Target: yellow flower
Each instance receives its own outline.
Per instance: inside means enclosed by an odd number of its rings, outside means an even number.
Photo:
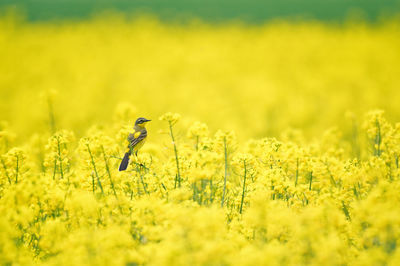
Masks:
[[[208,133],[208,128],[206,124],[196,121],[189,129],[187,135],[187,137],[192,139],[208,137],[209,131]]]
[[[172,125],[178,122],[181,117],[181,115],[177,113],[174,113],[168,112],[166,113],[160,117],[159,116],[159,120],[164,121],[166,121],[172,124]]]

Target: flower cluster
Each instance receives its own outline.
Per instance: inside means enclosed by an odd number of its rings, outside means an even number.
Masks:
[[[396,21],[372,27],[350,23],[339,27],[309,23],[299,25],[282,23],[259,26],[254,25],[186,26],[170,25],[148,20],[89,20],[85,22],[34,25],[0,18],[0,63],[1,119],[9,121],[0,123],[0,265],[397,265],[400,259],[400,123],[392,123],[400,117],[398,68],[400,40]],[[138,116],[149,118],[147,139],[137,156],[133,155],[126,171],[117,171],[127,147],[127,138]],[[58,94],[45,93],[43,99],[27,111],[41,90],[56,87]],[[167,113],[154,119],[171,107],[185,114]],[[371,106],[385,106],[385,110],[368,111]],[[159,129],[168,134],[157,134]],[[363,43],[354,50],[354,44]]]
[[[320,264],[389,263],[397,260],[400,232],[397,226],[400,222],[399,207],[400,172],[398,162],[398,148],[400,144],[399,126],[388,123],[381,112],[370,112],[363,123],[367,143],[374,139],[374,147],[366,146],[361,158],[353,158],[351,150],[345,148],[347,144],[340,141],[341,134],[327,129],[322,139],[309,142],[288,139],[266,138],[240,143],[233,131],[218,131],[210,137],[207,125],[197,122],[188,128],[187,138],[173,133],[180,127],[177,115],[166,114],[162,117],[167,121],[173,146],[160,155],[161,146],[143,149],[125,172],[118,172],[119,155],[125,149],[119,145],[119,134],[110,135],[95,125],[75,143],[72,132],[63,130],[51,135],[45,148],[36,150],[44,153],[45,171],[33,166],[38,162],[29,156],[28,151],[41,143],[32,141],[23,148],[11,148],[1,155],[0,210],[7,215],[0,217],[2,246],[7,246],[8,254],[0,257],[3,262],[70,264],[70,255],[75,253],[74,264],[152,264],[163,265],[193,262],[197,264],[261,264],[273,262],[291,265],[306,264]]]

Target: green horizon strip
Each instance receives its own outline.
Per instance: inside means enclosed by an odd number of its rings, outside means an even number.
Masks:
[[[89,18],[93,16],[100,15],[110,11],[132,16],[140,14],[152,14],[158,16],[161,20],[185,21],[193,17],[212,22],[219,22],[237,20],[253,23],[259,23],[275,19],[313,19],[325,21],[344,21],[351,17],[361,18],[367,21],[379,21],[382,17],[393,16],[400,13],[400,0],[385,0],[381,1],[369,0],[329,0],[325,1],[313,0],[285,0],[279,1],[239,0],[172,0],[168,1],[160,0],[116,0],[112,1],[98,0],[88,0],[52,1],[48,0],[24,1],[2,0],[0,4],[0,15],[5,13],[10,9],[17,10],[25,16],[27,21],[46,21],[72,19],[72,20]]]

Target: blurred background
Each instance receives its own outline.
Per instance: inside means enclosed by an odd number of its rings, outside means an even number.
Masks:
[[[1,0],[0,5],[0,121],[20,136],[37,132],[50,132],[51,121],[55,121],[56,129],[67,128],[82,136],[94,124],[107,129],[112,123],[117,127],[125,123],[132,124],[137,116],[144,116],[154,120],[167,111],[182,113],[182,129],[198,120],[209,124],[212,133],[218,129],[235,130],[241,139],[278,136],[298,128],[308,137],[317,137],[328,128],[339,127],[350,137],[365,112],[376,108],[385,110],[389,120],[399,121],[400,31],[399,22],[400,0],[371,1],[341,0],[226,1],[190,0],[155,1],[149,0],[115,1],[21,1]],[[150,125],[154,131],[165,126],[156,121]]]
[[[151,13],[164,20],[183,20],[195,17],[206,21],[219,22],[230,20],[241,20],[254,23],[263,23],[268,20],[279,18],[291,19],[298,18],[316,19],[326,21],[342,21],[348,19],[349,13],[374,22],[383,16],[390,16],[398,13],[400,5],[400,0],[383,0],[379,1],[373,0],[328,0],[324,1],[312,0],[286,0],[278,1],[246,0],[162,0],[113,0],[109,1],[103,0],[61,0],[57,1],[45,0],[27,0],[23,1],[7,0],[1,0],[0,7],[16,7],[23,11],[29,21],[35,21],[67,19],[82,19],[105,10],[110,10],[122,12],[128,15],[136,15],[144,12]]]

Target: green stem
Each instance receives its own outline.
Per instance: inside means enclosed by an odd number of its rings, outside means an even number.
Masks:
[[[111,174],[108,163],[105,152],[103,145],[101,145],[102,153],[103,153],[103,157],[105,164],[106,169],[110,182],[111,187],[113,191],[115,198],[118,199],[114,185]]]
[[[137,193],[139,197],[141,194],[140,188],[139,179],[137,179],[137,187],[136,185],[137,189]]]
[[[247,173],[247,169],[246,162],[244,159],[244,176],[243,185],[242,194],[241,201],[240,210],[240,214],[242,213],[243,203],[244,203],[245,191],[246,179]]]
[[[353,192],[357,199],[359,199],[359,194],[355,185],[353,185]]]
[[[160,181],[157,174],[153,173],[154,176],[156,177],[159,189],[160,193],[161,191],[162,197],[163,199],[164,197],[163,187],[165,189],[164,185]]]
[[[309,202],[304,192],[303,191],[303,196],[305,200],[306,205],[308,205]],[[304,199],[303,201],[303,207],[304,205]]]
[[[65,178],[64,177],[63,169],[62,164],[61,150],[60,145],[59,137],[57,135],[56,139],[57,137],[58,153],[58,157],[60,168],[61,179]]]
[[[337,184],[329,168],[329,165],[327,161],[326,160],[325,164],[327,168],[327,171],[330,177],[331,182],[336,188],[337,186]]]
[[[213,201],[213,186],[212,179],[209,180],[210,191],[210,195],[209,200],[211,204]]]
[[[19,157],[20,156],[16,155],[16,160],[17,158],[16,163],[16,170],[15,183],[18,183],[19,166]]]
[[[375,150],[375,155],[379,157],[381,154],[381,147],[380,149],[381,141],[381,131],[380,124],[377,118],[376,122],[377,132],[375,140],[375,144],[378,146],[377,149],[378,150]],[[375,149],[375,145],[374,148]]]
[[[94,159],[91,152],[89,145],[90,144],[86,144],[88,152],[90,156],[92,165],[97,179],[97,182],[100,188],[103,195],[104,195],[104,192],[102,186],[97,170],[94,160]]]
[[[53,176],[53,180],[55,180],[56,173],[57,169],[57,159],[55,156],[54,161]]]
[[[144,190],[146,194],[150,194],[149,193],[146,188],[146,186],[144,182],[142,171],[141,172],[140,166],[137,166],[137,171],[139,174],[142,185]]]
[[[175,142],[175,139],[173,134],[172,125],[171,121],[169,121],[170,133],[170,135],[172,139],[174,146],[174,150],[176,162],[177,172],[178,186],[181,187],[181,178],[179,164],[178,153],[177,146]]]
[[[345,215],[348,220],[352,220],[351,219],[348,209],[343,200],[342,201],[342,209]]]
[[[199,204],[202,205],[203,201],[204,189],[204,181],[202,178],[200,181],[201,192],[200,190],[201,194],[200,192]]]
[[[221,207],[223,207],[225,199],[226,191],[226,187],[228,171],[228,161],[227,157],[228,155],[227,148],[226,137],[224,137],[224,157],[225,168],[224,179],[223,192],[221,202]]]
[[[194,202],[195,201],[196,201],[197,196],[197,192],[196,189],[197,191],[196,182],[193,182],[192,186],[193,190],[193,197],[192,197]]]
[[[94,195],[95,192],[95,185],[94,178],[94,174],[93,173],[91,174],[92,178],[92,191]]]
[[[6,166],[4,161],[2,157],[0,157],[3,168],[6,176],[8,180],[10,185],[11,185],[11,180],[9,174],[8,174]]]
[[[311,192],[312,185],[313,173],[311,170],[310,174],[310,178],[309,189]]]

